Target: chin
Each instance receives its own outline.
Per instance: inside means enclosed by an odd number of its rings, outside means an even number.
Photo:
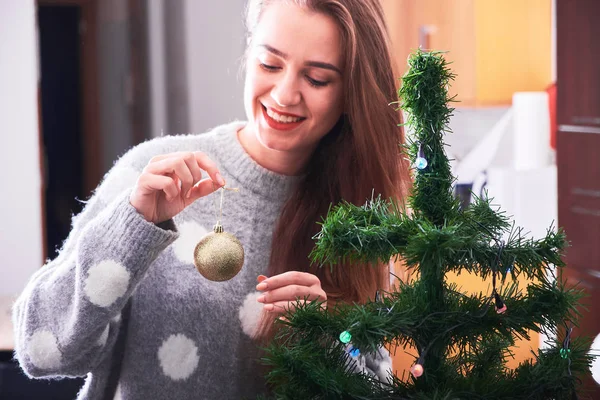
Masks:
[[[269,150],[284,151],[289,150],[290,144],[287,138],[278,137],[275,135],[263,132],[260,126],[257,130],[257,138],[260,144],[266,148],[271,149]]]

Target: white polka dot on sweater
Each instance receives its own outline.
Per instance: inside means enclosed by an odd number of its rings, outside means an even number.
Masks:
[[[263,293],[260,292],[251,292],[246,297],[239,310],[239,317],[243,332],[251,338],[256,334],[263,307],[262,303],[257,302],[257,298]]]
[[[596,356],[592,362],[590,369],[592,376],[596,383],[600,384],[600,359]],[[600,333],[594,340],[591,346],[590,354],[600,354]]]
[[[58,348],[58,342],[56,337],[49,330],[37,330],[30,338],[27,346],[29,359],[36,367],[46,370],[56,368],[61,365],[61,354]]]
[[[121,387],[120,382],[117,386],[115,393],[114,399],[112,400],[122,400]]]
[[[98,306],[107,307],[111,305],[120,297],[124,295],[128,287],[130,279],[130,274],[123,265],[111,260],[105,260],[89,268],[88,276],[84,283],[84,292],[92,303]]]
[[[173,249],[176,256],[179,260],[188,264],[193,264],[194,251],[197,243],[210,231],[193,221],[186,221],[176,226],[180,234],[178,239],[173,244]]]
[[[106,326],[106,327],[99,338],[96,344],[99,346],[104,346],[106,343],[108,338],[109,332],[109,325]]]
[[[199,362],[198,349],[193,341],[181,333],[176,335],[171,335],[168,339],[163,342],[158,351],[158,357],[164,374],[174,380],[182,380],[188,378],[194,371],[197,367]]]
[[[109,174],[106,181],[102,185],[99,194],[106,201],[111,201],[124,191],[134,187],[137,180],[141,172],[138,171],[130,167],[122,167],[113,173]]]

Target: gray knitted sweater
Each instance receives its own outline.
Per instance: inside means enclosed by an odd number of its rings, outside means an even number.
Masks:
[[[32,377],[47,378],[70,376],[88,376],[78,399],[230,399],[253,398],[265,391],[264,372],[257,360],[258,352],[251,338],[256,328],[262,308],[255,289],[257,275],[265,273],[270,253],[272,231],[282,206],[296,178],[276,174],[261,167],[248,156],[238,141],[236,133],[245,123],[235,122],[217,128],[205,134],[161,137],[136,146],[116,163],[80,214],[74,218],[73,228],[58,257],[35,273],[14,306],[15,354],[26,374]],[[193,266],[193,253],[196,242],[216,224],[215,194],[201,198],[175,217],[169,226],[158,226],[146,221],[129,203],[129,194],[142,169],[153,156],[177,151],[203,151],[216,162],[229,187],[240,187],[240,193],[226,192],[224,198],[222,223],[225,230],[235,235],[243,244],[246,255],[242,271],[228,282],[211,282],[202,277]],[[389,355],[381,353],[379,358],[356,358],[360,370],[385,377],[390,366]]]

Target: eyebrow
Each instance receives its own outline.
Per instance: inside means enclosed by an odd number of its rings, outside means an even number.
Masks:
[[[342,73],[340,69],[334,65],[329,63],[317,61],[306,61],[305,65],[313,67],[321,68],[331,70],[336,72],[342,75]],[[267,51],[284,59],[288,58],[287,54],[267,44],[261,44],[260,46],[265,48]]]

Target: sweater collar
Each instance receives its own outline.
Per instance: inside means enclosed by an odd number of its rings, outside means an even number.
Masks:
[[[216,135],[216,142],[220,160],[220,167],[227,171],[227,174],[233,177],[238,181],[246,188],[259,195],[268,198],[281,201],[288,197],[292,189],[300,180],[302,176],[289,176],[273,172],[263,167],[253,160],[240,143],[238,137],[237,132],[246,125],[246,121],[235,121],[224,126],[224,130]]]

